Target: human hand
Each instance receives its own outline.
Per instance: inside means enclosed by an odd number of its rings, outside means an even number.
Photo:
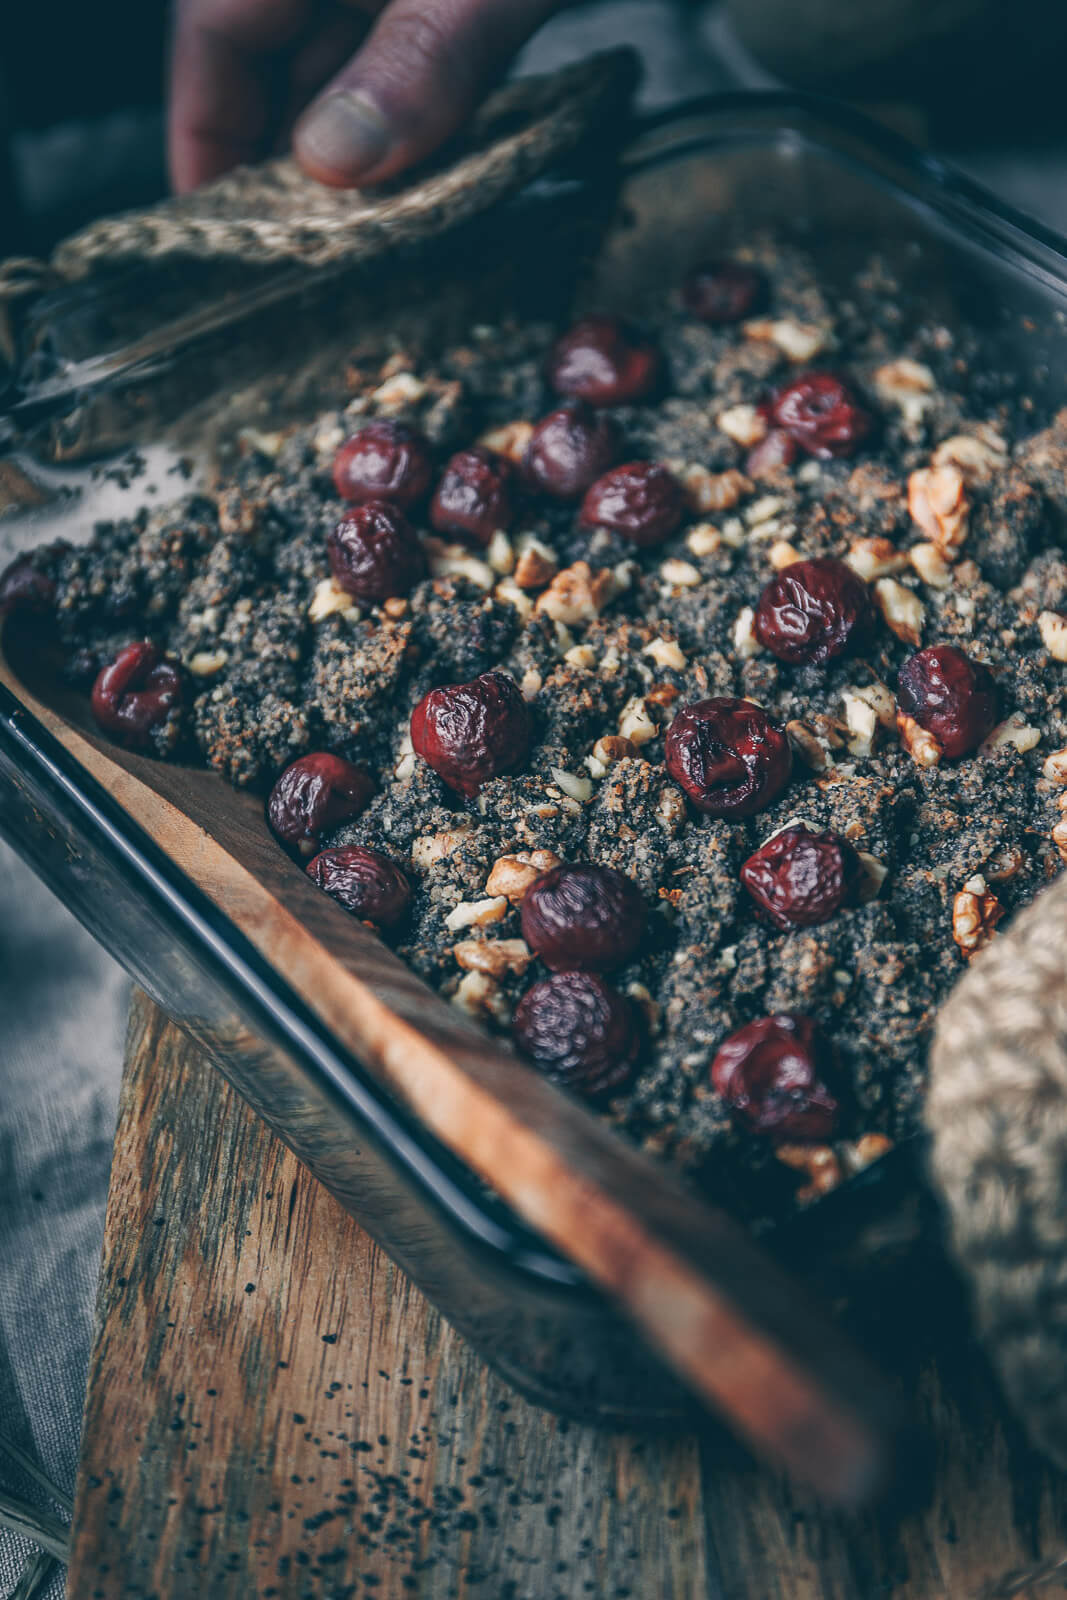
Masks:
[[[291,133],[294,155],[306,172],[323,183],[345,188],[382,182],[428,154],[460,126],[524,42],[565,0],[177,0],[171,71],[168,140],[172,183],[178,192],[188,191],[237,165],[266,155]]]

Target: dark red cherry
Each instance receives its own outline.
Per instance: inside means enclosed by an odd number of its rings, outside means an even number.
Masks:
[[[523,898],[521,914],[522,935],[529,947],[554,971],[580,970],[605,971],[625,963],[635,952],[643,936],[646,915],[644,901],[632,880],[615,870],[592,863],[561,864],[536,880]]]
[[[15,612],[41,616],[53,612],[56,596],[56,585],[51,576],[37,565],[32,555],[25,555],[15,559],[0,576],[0,619]]]
[[[748,477],[758,481],[792,465],[797,455],[797,444],[793,437],[782,428],[772,428],[761,441],[750,449],[745,461],[745,472]]]
[[[489,779],[523,765],[531,742],[529,710],[514,680],[502,672],[490,671],[467,683],[434,688],[417,705],[411,716],[411,735],[415,752],[454,790],[471,799]]]
[[[821,663],[862,647],[870,640],[877,623],[867,584],[844,562],[828,557],[794,562],[780,571],[765,587],[757,604],[754,628],[759,641],[778,659],[794,664]]]
[[[621,446],[621,433],[609,416],[593,411],[585,402],[577,401],[549,413],[536,425],[524,458],[524,474],[533,487],[554,499],[567,501],[579,498],[617,461]]]
[[[581,319],[556,342],[548,362],[547,375],[550,383],[559,394],[581,399],[593,406],[612,406],[639,400],[649,395],[658,383],[662,360],[656,346],[618,318],[605,315],[593,315]]]
[[[97,675],[91,693],[91,711],[98,726],[118,743],[131,750],[159,749],[162,744],[170,749],[177,740],[178,724],[186,697],[187,679],[180,664],[165,657],[151,641],[143,640],[127,644]]]
[[[784,430],[809,454],[823,460],[851,455],[872,431],[873,421],[845,380],[832,373],[803,373],[775,392],[770,404],[770,416],[773,423]]]
[[[475,447],[456,453],[448,463],[432,500],[430,511],[431,524],[439,532],[487,547],[496,531],[508,529],[513,516],[512,493],[513,470],[506,458],[481,447]]]
[[[712,1066],[712,1083],[737,1118],[753,1132],[778,1141],[824,1141],[831,1137],[838,1122],[839,1104],[824,1080],[825,1069],[833,1060],[829,1046],[810,1017],[780,1012],[749,1023],[730,1036],[719,1049]]]
[[[862,864],[853,846],[832,831],[813,832],[802,826],[786,828],[765,842],[741,867],[741,882],[766,917],[781,931],[812,926],[829,921],[842,907],[853,902],[863,877]]]
[[[997,722],[997,699],[995,682],[988,668],[955,646],[935,644],[920,651],[903,663],[898,676],[897,697],[900,709],[934,737],[947,757],[957,759],[973,751],[985,738]]]
[[[522,998],[515,1012],[511,1031],[517,1045],[549,1078],[594,1100],[620,1090],[630,1080],[640,1045],[640,1032],[633,1004],[593,973],[565,971],[533,985]]]
[[[425,559],[417,536],[404,515],[397,507],[381,501],[370,501],[347,512],[328,535],[327,545],[330,568],[337,585],[346,592],[365,602],[376,603],[394,597],[406,596],[425,573]]]
[[[686,310],[695,317],[711,325],[726,325],[741,321],[758,307],[765,297],[766,285],[764,278],[754,267],[735,261],[725,260],[697,266],[685,280],[682,289],[682,299]]]
[[[607,527],[642,547],[660,544],[677,529],[685,514],[684,492],[677,479],[665,467],[655,463],[641,461],[619,466],[606,473],[593,484],[585,495],[579,519],[584,527]]]
[[[716,696],[687,706],[677,714],[665,737],[665,761],[669,773],[695,807],[706,814],[733,818],[750,815],[769,806],[789,781],[792,763],[791,748],[785,732],[773,724],[762,709],[747,700]]]
[[[359,847],[338,847],[322,851],[309,862],[307,870],[317,885],[354,915],[379,927],[393,927],[404,917],[411,900],[411,885],[404,871],[387,856],[375,850]]]
[[[296,845],[307,855],[317,848],[324,834],[361,813],[374,793],[374,783],[366,772],[340,757],[326,752],[315,752],[300,758],[283,771],[272,789],[267,806],[268,821],[274,833],[287,844]]]
[[[429,492],[432,473],[430,447],[423,435],[401,422],[382,419],[367,424],[340,446],[334,459],[333,478],[339,495],[350,502],[362,504],[372,501],[386,501],[407,510]]]

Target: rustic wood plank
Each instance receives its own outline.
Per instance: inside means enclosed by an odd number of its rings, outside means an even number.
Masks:
[[[927,1366],[918,1385],[919,1410],[939,1443],[934,1494],[906,1518],[832,1516],[716,1436],[670,1439],[611,1434],[562,1422],[526,1404],[485,1368],[397,1270],[142,996],[133,1006],[79,1483],[70,1592],[75,1600],[375,1596],[379,1600],[873,1600],[1004,1600],[1062,1590],[1062,1572],[1027,1589],[1007,1578],[1067,1549],[1067,1484],[1039,1462],[1001,1411],[983,1363],[971,1348],[959,1349],[941,1379]]]

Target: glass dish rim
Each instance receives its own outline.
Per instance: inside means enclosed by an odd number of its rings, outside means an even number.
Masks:
[[[541,1290],[598,1297],[581,1272],[525,1226],[501,1203],[494,1203],[475,1177],[345,1051],[276,973],[119,806],[52,736],[29,710],[0,686],[0,738],[76,809],[99,843],[120,855],[153,897],[179,918],[214,966],[220,965],[256,1014],[265,1016],[328,1093],[342,1096],[351,1112],[364,1121],[417,1188],[475,1248],[501,1269],[531,1280]],[[696,96],[636,118],[618,160],[623,176],[633,176],[716,146],[796,141],[842,161],[911,210],[931,215],[1067,298],[1067,238],[1026,215],[938,157],[925,153],[897,132],[848,107],[815,95],[786,91],[733,91]],[[915,1136],[802,1212],[777,1224],[767,1238],[793,1240],[803,1252],[860,1198],[864,1215],[921,1180],[922,1137]],[[721,124],[687,134],[683,125],[697,118]],[[657,136],[674,134],[674,140],[656,147]]]

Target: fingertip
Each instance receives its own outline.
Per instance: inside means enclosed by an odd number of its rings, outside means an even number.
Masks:
[[[386,164],[395,144],[394,134],[385,113],[363,89],[347,87],[332,89],[317,100],[298,121],[293,133],[293,154],[303,170],[318,181],[334,187],[354,187],[377,176]]]

